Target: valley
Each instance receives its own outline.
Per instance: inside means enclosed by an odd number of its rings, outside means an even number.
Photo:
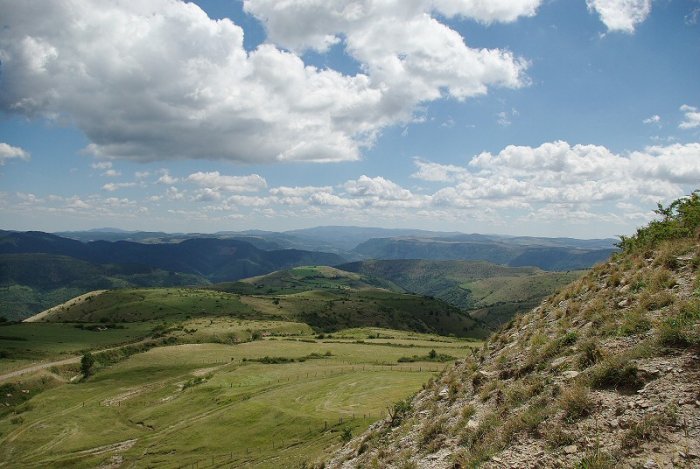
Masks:
[[[425,381],[443,370],[444,364],[429,362],[398,363],[403,356],[426,355],[432,350],[458,359],[470,355],[480,342],[383,329],[351,329],[320,338],[304,324],[250,321],[232,321],[222,318],[188,321],[165,336],[201,343],[158,346],[99,369],[87,380],[70,381],[80,375],[79,364],[57,366],[22,378],[15,384],[0,383],[5,397],[26,391],[28,400],[0,410],[0,461],[13,467],[50,466],[91,467],[113,463],[138,466],[179,467],[190,464],[271,467],[282,465],[293,467],[316,460],[348,436],[363,432],[372,422],[385,417],[387,407],[413,394]],[[66,353],[72,347],[88,348],[97,344],[82,337],[69,344],[53,344],[56,354]],[[260,333],[260,339],[238,343],[213,343],[212,337],[250,336],[252,330]],[[109,340],[100,339],[100,345],[105,346]],[[90,332],[97,338],[102,332]]]

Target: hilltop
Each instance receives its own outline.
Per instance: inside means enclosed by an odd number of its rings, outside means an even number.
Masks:
[[[362,276],[323,266],[296,268],[238,282],[220,284],[202,288],[124,288],[100,292],[65,303],[25,320],[31,322],[128,323],[150,321],[181,321],[193,318],[209,318],[224,317],[249,320],[273,321],[293,321],[307,324],[320,332],[332,332],[347,328],[370,326],[464,337],[482,337],[488,334],[483,324],[466,313],[438,299],[379,288],[377,282],[365,281]]]
[[[700,267],[700,198],[697,193],[658,210],[661,218],[620,241],[621,252],[548,299],[533,310],[512,320],[490,338],[479,352],[462,361],[425,386],[414,398],[398,402],[390,409],[390,417],[372,426],[369,431],[344,446],[330,462],[330,467],[482,467],[486,468],[521,467],[633,468],[696,467],[700,464]]]

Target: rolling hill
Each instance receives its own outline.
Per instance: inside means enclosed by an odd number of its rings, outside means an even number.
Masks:
[[[340,269],[362,274],[371,278],[382,278],[409,292],[436,297],[470,313],[472,317],[478,318],[490,326],[495,328],[511,319],[515,314],[529,310],[544,298],[582,275],[582,271],[564,272],[546,272],[536,268],[528,267],[513,268],[482,261],[453,261],[411,260],[371,260],[339,265]]]
[[[178,243],[143,243],[124,241],[97,241],[85,243],[42,232],[20,232],[0,231],[0,300],[4,306],[3,315],[8,319],[20,319],[91,290],[127,287],[141,287],[196,285],[240,279],[300,265],[342,263],[344,259],[335,254],[288,249],[262,250],[245,241],[229,239],[205,238],[187,239]]]
[[[35,253],[23,254],[0,254],[0,303],[3,307],[2,314],[7,320],[18,320],[92,290],[131,287],[160,287],[209,284],[208,280],[201,276],[162,270],[138,264],[96,264],[63,255]]]
[[[458,309],[438,299],[386,290],[365,282],[356,274],[340,274],[327,267],[307,267],[270,275],[267,279],[254,278],[244,282],[225,283],[205,288],[181,288],[121,289],[106,291],[52,310],[49,314],[39,314],[41,322],[113,323],[164,320],[183,320],[195,317],[227,317],[249,320],[295,321],[308,324],[319,331],[330,332],[353,327],[378,327],[465,337],[483,337],[488,333],[481,323]],[[304,288],[291,287],[287,279],[279,287],[274,286],[282,277],[302,277],[306,278]],[[255,294],[241,293],[246,285],[254,288]],[[255,285],[265,285],[261,290]]]
[[[405,294],[406,290],[385,279],[363,275],[327,266],[302,266],[270,273],[265,275],[244,279],[240,281],[215,284],[208,288],[240,294],[287,294],[315,290],[341,290],[384,289]]]

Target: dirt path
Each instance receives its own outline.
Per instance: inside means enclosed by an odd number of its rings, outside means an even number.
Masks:
[[[45,318],[56,312],[60,311],[80,302],[86,301],[91,298],[93,298],[105,292],[107,290],[95,290],[76,297],[65,302],[61,304],[48,309],[28,318],[24,319],[23,322],[40,322]]]
[[[79,363],[82,357],[72,357],[57,361],[45,363],[34,365],[8,373],[0,375],[0,382],[8,379],[49,368],[49,367],[66,365],[69,364]]]

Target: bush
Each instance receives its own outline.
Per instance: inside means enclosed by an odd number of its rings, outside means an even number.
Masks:
[[[677,313],[665,319],[659,328],[658,335],[658,340],[661,345],[672,347],[687,347],[700,344],[700,333],[698,330],[698,323],[700,320],[700,300],[692,300],[681,305],[678,309]]]
[[[346,427],[342,430],[340,438],[342,443],[346,444],[352,440],[352,432],[350,428]]]
[[[388,408],[389,418],[390,416],[390,422],[392,427],[398,426],[406,415],[412,409],[411,403],[409,399],[405,399],[397,402],[391,407]]]
[[[590,339],[585,342],[581,344],[581,354],[579,357],[579,365],[581,369],[585,369],[598,363],[602,358],[602,354],[598,348],[596,340]]]
[[[81,361],[81,371],[85,378],[89,377],[92,373],[94,364],[95,364],[95,359],[93,355],[89,352],[88,352],[82,356]]]
[[[628,362],[627,358],[621,357],[611,357],[598,364],[593,370],[591,377],[591,385],[597,388],[611,388],[623,390],[629,390],[638,389],[642,384],[638,376],[638,370],[636,366]]]
[[[560,405],[564,412],[564,420],[568,423],[572,423],[590,414],[593,403],[590,397],[589,389],[582,385],[574,385],[574,386],[563,391],[559,400]]]
[[[618,245],[622,250],[628,252],[655,247],[660,241],[671,239],[678,239],[695,237],[700,226],[700,195],[698,190],[688,196],[677,200],[664,208],[660,203],[654,212],[662,218],[651,222],[645,227],[639,228],[632,237],[621,236]]]
[[[643,333],[647,331],[651,328],[651,322],[646,317],[643,310],[639,309],[634,309],[629,311],[624,315],[624,319],[622,324],[618,330],[618,334],[621,335],[626,336]]]

